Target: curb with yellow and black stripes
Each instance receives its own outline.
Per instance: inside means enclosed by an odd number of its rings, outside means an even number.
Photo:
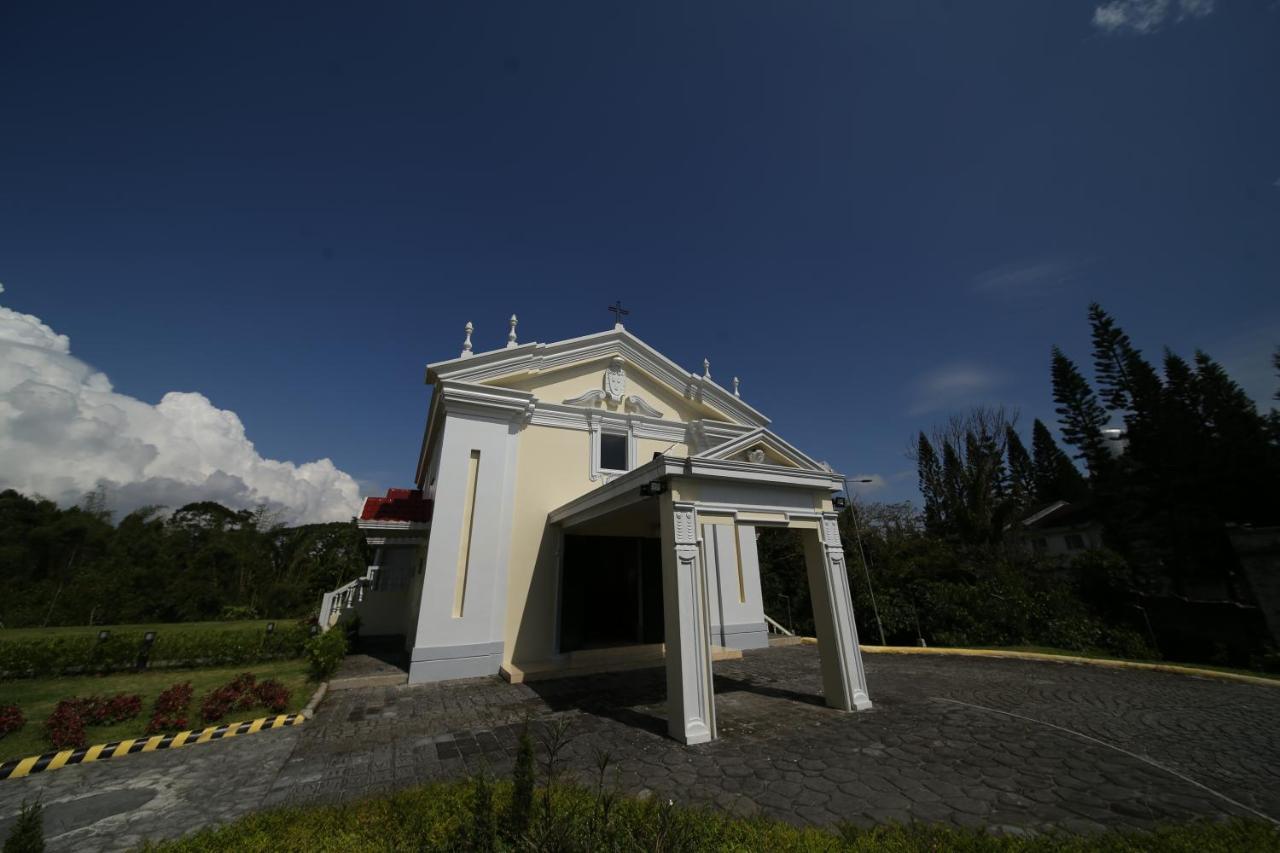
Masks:
[[[171,734],[129,739],[77,749],[69,749],[0,763],[0,780],[25,777],[32,774],[67,766],[118,758],[131,754],[171,749],[284,727],[298,725],[305,721],[307,714],[303,713],[284,714],[247,721],[212,726],[199,730],[190,730]]]

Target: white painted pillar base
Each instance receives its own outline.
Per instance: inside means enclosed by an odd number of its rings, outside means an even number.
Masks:
[[[668,727],[669,735],[685,744],[703,743],[717,738],[709,635],[710,625],[706,571],[699,554],[697,514],[694,504],[673,502],[670,494],[662,495],[660,509],[661,523]]]
[[[837,518],[834,514],[823,514],[821,531],[805,531],[803,536],[807,571],[818,639],[825,699],[829,706],[848,711],[869,709],[872,704],[868,695],[852,605],[844,555],[840,540]]]

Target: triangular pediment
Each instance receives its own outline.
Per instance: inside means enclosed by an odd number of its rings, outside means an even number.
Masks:
[[[808,470],[825,471],[829,469],[782,439],[770,430],[760,427],[699,454],[701,458],[781,466]]]
[[[690,373],[622,328],[550,344],[531,343],[428,365],[428,382],[453,381],[495,386],[530,393],[540,401],[586,408],[613,407],[674,421],[710,420],[756,427],[767,425],[769,419],[707,376]],[[610,368],[621,369],[621,377],[609,377]]]

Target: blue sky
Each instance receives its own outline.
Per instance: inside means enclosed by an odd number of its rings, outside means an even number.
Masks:
[[[1032,417],[1052,418],[1047,356],[1052,343],[1087,362],[1086,304],[1099,299],[1144,350],[1208,348],[1262,401],[1274,391],[1268,353],[1280,340],[1280,3],[1178,0],[952,2],[311,4],[287,9],[256,4],[57,4],[10,1],[0,11],[0,303],[69,337],[71,354],[109,376],[115,391],[154,405],[170,391],[199,392],[218,410],[236,413],[261,457],[300,463],[327,457],[368,491],[411,482],[428,399],[422,365],[458,353],[465,321],[475,322],[477,350],[501,346],[513,311],[523,340],[554,340],[609,328],[608,304],[623,299],[630,329],[692,371],[708,356],[718,381],[741,376],[743,393],[791,441],[849,473],[882,476],[876,499],[915,498],[915,475],[902,453],[914,432],[976,402],[1003,402]]]

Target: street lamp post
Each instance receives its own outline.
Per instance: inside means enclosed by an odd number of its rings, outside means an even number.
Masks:
[[[850,498],[849,509],[855,536],[864,569],[864,574],[867,584],[882,647],[887,645],[869,572],[868,563],[864,547],[862,543],[855,509],[852,500],[852,494],[849,483],[868,483],[875,482],[870,478],[862,478],[851,481],[844,477],[845,494]]]

